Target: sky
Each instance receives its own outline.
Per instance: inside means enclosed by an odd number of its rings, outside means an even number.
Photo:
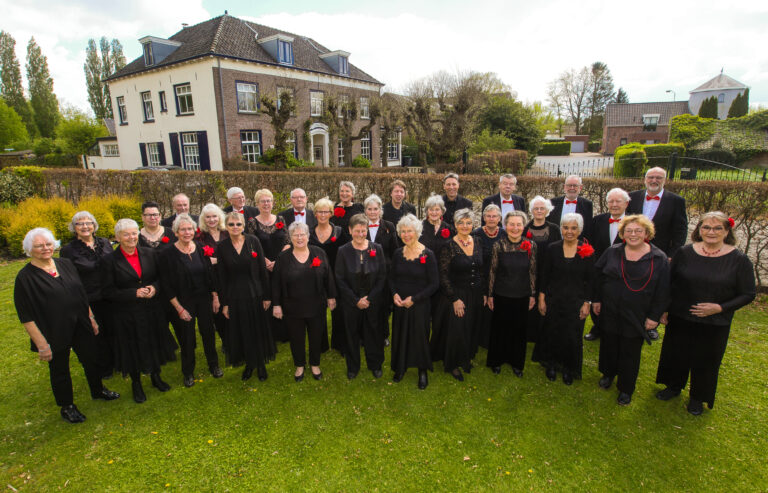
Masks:
[[[88,38],[119,38],[129,61],[142,54],[138,39],[146,35],[168,38],[180,29],[183,22],[192,25],[224,13],[312,38],[330,49],[351,51],[350,62],[386,84],[388,90],[401,93],[409,82],[440,70],[494,72],[524,101],[546,101],[546,86],[564,71],[591,65],[595,60],[608,64],[616,88],[623,87],[632,102],[687,100],[689,91],[723,72],[750,87],[750,104],[768,106],[768,36],[768,1],[676,0],[635,2],[594,0],[527,0],[470,0],[390,0],[386,2],[366,2],[346,0],[309,1],[243,0],[67,0],[0,0],[0,28],[15,37],[17,55],[25,73],[26,44],[33,35],[47,57],[59,101],[89,111],[83,66]]]

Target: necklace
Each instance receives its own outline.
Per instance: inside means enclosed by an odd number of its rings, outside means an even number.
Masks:
[[[703,244],[702,243],[701,249],[702,253],[706,256],[715,256],[720,253],[721,249],[722,251],[722,246],[716,250],[712,251],[707,251]]]
[[[193,243],[189,243],[191,244],[186,248],[186,252],[181,246],[181,244],[180,243],[178,247],[181,252],[191,257],[192,252],[193,254],[194,249],[194,245]]]
[[[650,259],[650,266],[648,278],[642,286],[638,289],[634,289],[630,286],[628,282],[628,278],[625,272],[625,267],[624,260],[625,256],[622,252],[621,259],[621,268],[622,278],[627,288],[632,292],[641,292],[646,288],[649,283],[651,279],[653,274],[654,266],[653,258]],[[629,279],[634,280],[643,279],[644,275],[636,279]]]
[[[457,234],[456,238],[458,242],[462,247],[467,248],[471,243],[472,245],[472,240],[471,238],[466,241],[462,240]]]
[[[499,235],[498,234],[500,230],[501,229],[497,227],[495,232],[494,233],[490,233],[486,226],[483,226],[482,228],[486,235],[490,238],[494,238]]]

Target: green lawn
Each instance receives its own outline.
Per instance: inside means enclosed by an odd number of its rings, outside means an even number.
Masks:
[[[224,378],[216,381],[204,372],[193,389],[183,388],[178,361],[166,367],[162,375],[174,388],[164,395],[145,384],[149,400],[140,406],[132,401],[129,381],[115,376],[106,385],[124,396],[115,402],[91,401],[79,365],[74,364],[76,403],[89,419],[79,426],[66,423],[59,416],[49,386],[47,367],[28,351],[28,340],[16,317],[12,300],[13,280],[22,262],[0,266],[0,332],[4,349],[0,371],[0,415],[2,431],[0,446],[0,487],[22,491],[72,490],[77,491],[328,491],[478,491],[482,490],[531,491],[765,491],[768,486],[768,385],[768,344],[765,337],[768,315],[754,307],[739,312],[722,369],[716,408],[697,418],[685,412],[686,395],[666,403],[656,400],[654,378],[661,344],[645,347],[638,387],[630,407],[617,406],[615,386],[608,392],[597,388],[597,343],[585,343],[584,379],[569,387],[547,381],[538,365],[529,364],[522,379],[516,378],[507,366],[498,377],[484,368],[485,352],[478,354],[477,368],[460,384],[437,367],[425,392],[416,389],[416,372],[411,370],[400,384],[392,384],[390,370],[377,382],[366,372],[348,383],[343,359],[335,354],[323,356],[324,380],[294,383],[289,347],[282,344],[267,381],[240,381],[240,370],[226,369]],[[199,344],[198,362],[205,361]]]

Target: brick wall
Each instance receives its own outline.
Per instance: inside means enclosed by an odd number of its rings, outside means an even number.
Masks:
[[[616,148],[621,145],[621,139],[627,138],[626,143],[638,142],[643,143],[648,140],[653,140],[659,143],[667,143],[669,136],[669,127],[666,125],[659,125],[656,131],[643,131],[643,125],[637,126],[626,126],[604,127],[603,144],[602,152],[605,154],[613,154]]]

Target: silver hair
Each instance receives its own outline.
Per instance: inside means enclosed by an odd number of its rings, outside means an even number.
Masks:
[[[42,236],[46,238],[46,241],[52,242],[55,250],[60,247],[60,243],[49,229],[40,227],[37,227],[27,232],[22,242],[23,249],[27,256],[31,256],[31,252],[33,248],[33,244],[36,237]]]
[[[537,195],[529,202],[529,210],[532,216],[533,205],[537,202],[543,202],[547,210],[547,217],[554,208],[554,207],[549,199],[545,199],[543,196]]]
[[[560,221],[561,226],[567,223],[576,222],[577,225],[580,233],[583,231],[584,224],[584,220],[581,214],[575,213],[567,213],[562,216]]]
[[[503,179],[509,179],[513,180],[513,183],[517,184],[517,179],[515,175],[510,173],[506,173],[508,174],[502,174],[499,179],[499,182],[500,184]]]
[[[122,218],[115,223],[114,230],[115,237],[118,237],[123,230],[134,228],[138,230],[139,228],[138,224],[135,220],[128,218]]]
[[[423,230],[423,226],[422,222],[417,219],[413,214],[406,214],[399,220],[396,226],[398,236],[400,235],[403,228],[405,227],[409,227],[414,230],[415,234],[420,237]]]
[[[290,198],[294,198],[293,197],[294,192],[300,191],[301,192],[306,196],[307,195],[304,189],[300,188],[296,188],[292,190],[291,191],[289,195]]]
[[[75,234],[75,223],[79,221],[82,218],[86,218],[94,223],[94,233],[98,231],[99,227],[98,223],[94,216],[88,211],[82,210],[84,211],[79,211],[74,214],[70,222],[67,227],[70,232],[71,233]]]
[[[454,214],[454,224],[457,224],[461,219],[469,218],[474,224],[475,217],[474,213],[471,209],[467,208],[457,210]]]
[[[578,179],[578,182],[579,186],[582,186],[583,184],[582,178],[578,175],[573,174],[566,177],[565,181],[567,182],[569,179],[574,178]]]
[[[487,206],[486,206],[482,213],[484,218],[487,213],[495,211],[496,212],[501,216],[501,211],[500,207],[495,204],[491,203]]]
[[[660,167],[653,167],[649,169],[648,169],[645,174],[644,177],[647,177],[649,173],[650,173],[653,171],[659,171],[663,172],[665,178],[665,180],[667,176],[667,172],[664,168]]]
[[[186,198],[188,202],[190,201],[189,197],[184,193],[179,193],[172,197],[172,203],[175,204],[176,200],[177,199],[181,197]]]
[[[174,220],[172,224],[172,231],[177,234],[182,223],[188,223],[193,225],[195,228],[197,225],[190,215],[186,213],[182,213],[177,215]]]
[[[232,198],[235,194],[241,193],[245,195],[243,190],[239,187],[232,187],[227,190],[227,194],[226,195],[228,200]]]
[[[617,187],[610,190],[606,193],[606,201],[610,199],[608,198],[613,194],[619,194],[624,200],[624,201],[628,203],[630,201],[630,197],[628,193],[624,190],[620,188]]]
[[[434,207],[440,207],[443,212],[445,212],[445,205],[443,200],[441,196],[436,194],[432,194],[425,202],[425,210],[427,211]]]
[[[339,184],[339,189],[340,191],[342,187],[347,187],[351,190],[353,197],[356,193],[356,188],[354,184],[350,181],[341,181]]]
[[[288,227],[288,231],[289,237],[292,236],[294,232],[298,229],[305,233],[305,234],[309,235],[309,227],[304,223],[298,222],[294,222]]]
[[[379,208],[383,207],[382,206],[382,200],[379,196],[375,194],[370,194],[365,200],[363,204],[364,208],[367,209],[368,205],[372,202],[374,202],[378,204]]]
[[[509,212],[505,215],[503,223],[505,227],[511,217],[521,217],[524,225],[528,223],[528,217],[526,213],[522,211],[516,210],[514,210]]]
[[[209,232],[209,228],[205,222],[205,216],[211,213],[215,213],[219,217],[219,221],[218,230],[221,231],[225,230],[225,215],[222,209],[218,205],[211,203],[207,203],[202,209],[200,213],[198,224],[199,229],[203,232]]]
[[[446,180],[452,178],[457,180],[458,183],[459,179],[459,175],[455,173],[451,172],[447,174],[446,174],[443,179],[443,183],[445,183]]]

